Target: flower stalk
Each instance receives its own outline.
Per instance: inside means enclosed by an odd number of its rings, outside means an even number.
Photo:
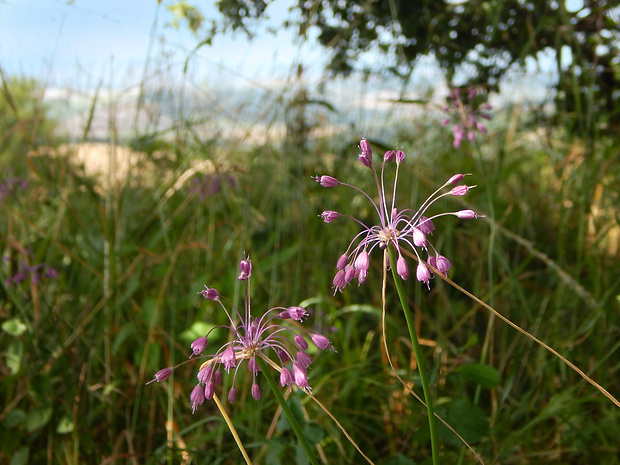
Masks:
[[[429,383],[426,371],[424,366],[421,349],[417,335],[413,318],[404,289],[401,278],[398,273],[395,267],[391,266],[394,281],[407,324],[414,352],[422,386],[427,410],[431,442],[432,456],[432,461],[433,465],[439,465],[439,452],[436,423]],[[390,263],[396,263],[396,258],[393,245],[387,248]]]

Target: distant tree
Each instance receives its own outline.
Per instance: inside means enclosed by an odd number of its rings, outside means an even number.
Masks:
[[[619,10],[620,0],[575,0],[569,12],[565,1],[549,0],[299,0],[294,9],[297,19],[285,22],[284,26],[297,28],[299,36],[305,36],[311,27],[318,29],[319,43],[330,51],[329,72],[346,76],[354,70],[394,74],[406,78],[419,57],[434,56],[451,83],[457,70],[465,66],[472,71],[470,84],[487,86],[491,90],[496,89],[502,76],[511,68],[524,66],[526,57],[537,59],[538,53],[549,48],[555,49],[559,74],[558,99],[567,111],[579,110],[586,91],[590,103],[612,115],[620,99]],[[256,23],[267,17],[270,0],[220,0],[216,2],[224,21],[214,21],[204,43],[209,43],[214,35],[229,29],[245,31],[250,37]],[[380,69],[364,69],[360,56],[370,51],[380,51],[390,57],[389,65]]]

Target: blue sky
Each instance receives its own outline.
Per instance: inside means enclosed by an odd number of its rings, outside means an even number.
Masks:
[[[175,1],[165,0],[159,6],[156,0],[75,0],[71,2],[56,0],[0,0],[0,65],[6,74],[32,76],[45,80],[51,85],[66,85],[76,80],[91,79],[96,82],[103,77],[114,80],[117,85],[125,85],[127,80],[139,79],[147,56],[153,61],[163,60],[175,67],[181,67],[190,52],[200,40],[200,36],[193,36],[183,24],[178,30],[170,26],[172,15],[165,7]],[[319,48],[306,43],[300,48],[294,44],[292,32],[280,31],[276,37],[263,31],[267,25],[263,25],[262,32],[250,43],[243,34],[219,36],[211,47],[203,46],[195,59],[201,63],[196,67],[207,73],[210,67],[222,67],[244,76],[253,77],[263,74],[267,76],[277,68],[287,73],[302,56],[304,62],[318,70],[321,55]],[[285,17],[291,0],[276,0],[268,9],[273,24],[278,24]],[[218,17],[212,2],[194,2],[200,6],[207,20]],[[152,31],[156,37],[149,49]]]

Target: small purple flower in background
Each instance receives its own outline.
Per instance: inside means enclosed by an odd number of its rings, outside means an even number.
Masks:
[[[42,278],[49,279],[53,279],[57,277],[58,273],[56,270],[45,263],[40,263],[30,266],[27,261],[22,261],[17,271],[5,279],[5,285],[8,286],[12,284],[18,284],[29,278],[34,284],[38,284]],[[5,261],[9,262],[14,261],[9,257],[4,257]],[[30,255],[28,249],[25,249],[24,254]]]
[[[0,203],[4,202],[4,198],[8,196],[13,197],[17,194],[18,189],[25,190],[29,184],[27,180],[22,178],[12,177],[14,178],[9,178],[0,184]]]
[[[433,220],[442,216],[452,215],[462,219],[470,219],[482,216],[471,210],[439,213],[431,216],[426,216],[429,208],[438,200],[446,196],[462,196],[475,186],[456,185],[464,178],[464,174],[456,174],[449,179],[421,204],[417,210],[410,209],[398,210],[395,206],[396,190],[400,163],[404,162],[405,154],[401,150],[389,151],[384,154],[380,178],[372,163],[372,153],[366,140],[362,138],[360,161],[371,170],[375,180],[378,196],[378,203],[370,195],[355,186],[337,180],[328,176],[314,176],[315,180],[325,187],[345,186],[351,188],[364,195],[372,204],[379,218],[379,223],[370,227],[353,217],[329,210],[319,215],[328,224],[343,216],[356,221],[363,229],[354,237],[345,253],[340,256],[336,264],[337,271],[333,281],[334,291],[340,291],[356,278],[361,285],[366,279],[369,267],[369,255],[377,247],[384,251],[391,243],[398,256],[396,266],[397,272],[402,279],[407,279],[410,274],[408,265],[402,253],[402,247],[406,246],[414,252],[418,259],[416,278],[428,285],[432,276],[431,272],[420,256],[418,249],[427,252],[427,262],[445,276],[452,265],[444,256],[439,254],[427,237],[433,234],[435,227]],[[391,193],[391,201],[388,202],[384,182],[384,172],[386,164],[396,161],[396,171]],[[446,191],[451,184],[456,186]],[[324,179],[330,180],[327,186]]]
[[[199,196],[200,201],[201,201],[210,196],[218,194],[221,190],[223,182],[233,189],[237,187],[237,183],[234,177],[229,173],[220,173],[216,172],[214,173],[208,173],[201,176],[197,176],[193,178],[192,186],[190,192]]]
[[[483,134],[487,133],[486,127],[479,119],[485,119],[489,120],[491,117],[487,112],[493,108],[485,102],[485,96],[479,93],[473,88],[467,88],[465,93],[461,88],[454,88],[448,97],[448,105],[442,109],[451,115],[442,121],[442,126],[445,126],[452,122],[452,130],[454,138],[453,147],[458,149],[466,136],[470,142],[474,140],[476,130]]]
[[[243,362],[247,360],[247,367],[252,374],[251,396],[257,401],[262,394],[255,378],[260,371],[256,358],[260,357],[270,366],[280,372],[280,382],[283,387],[294,384],[303,390],[310,391],[307,376],[307,370],[313,361],[306,351],[309,347],[309,341],[320,350],[334,349],[326,336],[309,332],[301,333],[276,321],[289,319],[299,322],[309,315],[304,308],[296,306],[271,308],[260,318],[251,316],[250,299],[250,278],[252,274],[252,263],[247,255],[240,263],[239,280],[243,281],[245,290],[244,308],[242,313],[214,289],[206,287],[199,293],[208,300],[217,302],[228,316],[229,324],[216,326],[205,335],[192,342],[190,358],[199,356],[208,358],[200,366],[197,376],[198,382],[190,394],[190,401],[193,411],[206,400],[212,399],[215,391],[215,386],[221,384],[222,376],[222,368],[227,372],[233,371],[232,386],[227,397],[232,404],[236,399],[237,393],[235,386],[237,373]],[[207,342],[210,332],[217,328],[225,328],[231,331],[233,338],[211,355],[201,355],[207,346]],[[168,367],[157,372],[154,379],[146,384],[167,379],[174,368]]]

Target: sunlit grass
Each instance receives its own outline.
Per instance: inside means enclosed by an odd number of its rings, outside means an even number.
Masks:
[[[46,263],[58,270],[58,278],[1,286],[0,391],[6,401],[0,412],[2,463],[241,463],[241,456],[216,405],[207,402],[192,416],[188,398],[198,369],[190,363],[176,370],[169,384],[144,386],[158,369],[186,360],[194,330],[226,322],[225,317],[197,294],[207,284],[240,302],[240,287],[236,283],[237,265],[245,251],[254,261],[253,310],[303,304],[315,314],[306,324],[320,326],[339,352],[317,356],[308,377],[314,393],[375,463],[396,463],[399,455],[421,464],[430,456],[424,407],[408,395],[388,365],[381,338],[381,262],[372,260],[367,283],[334,295],[331,288],[336,261],[357,229],[346,223],[325,224],[318,216],[325,208],[371,216],[364,199],[344,191],[327,195],[309,176],[327,174],[365,184],[355,149],[361,135],[348,132],[308,140],[306,148],[288,146],[277,137],[232,139],[219,133],[201,132],[189,119],[176,121],[164,132],[137,131],[132,140],[106,140],[103,167],[111,172],[97,177],[62,157],[44,141],[3,147],[2,183],[12,171],[30,181],[27,189],[3,200],[0,212],[0,244],[3,256],[1,281],[13,274],[20,260]],[[619,171],[613,169],[619,141],[602,137],[586,148],[581,138],[553,127],[527,128],[528,114],[499,108],[489,135],[477,139],[482,156],[469,143],[454,151],[450,132],[431,117],[399,122],[399,140],[379,140],[392,148],[401,148],[409,155],[402,167],[399,196],[415,205],[456,172],[472,173],[471,182],[480,186],[464,199],[489,221],[442,223],[433,240],[453,263],[452,279],[571,360],[613,394],[618,396],[618,301],[620,278],[616,245]],[[433,393],[449,422],[467,439],[487,463],[618,463],[619,409],[558,360],[512,328],[492,318],[485,309],[446,283],[434,279],[431,292],[412,279],[405,283],[428,364]],[[250,457],[258,463],[290,463],[296,456],[296,441],[286,423],[279,420],[275,399],[265,394],[258,403],[250,397],[249,380],[238,379],[239,397],[233,407],[223,402]],[[290,393],[313,427],[311,432],[329,463],[362,463],[362,458],[331,419],[302,392]],[[388,283],[385,337],[399,375],[419,392],[419,379],[394,290]],[[481,389],[461,368],[484,360],[502,375],[498,387]],[[443,463],[476,463],[448,433],[443,438]],[[467,424],[457,408],[460,402],[477,405],[488,425]],[[118,174],[129,144],[147,160]],[[196,188],[208,176],[221,177],[220,190],[202,198]],[[446,208],[462,208],[462,204],[446,199]],[[211,340],[217,345],[225,335],[214,332]]]

